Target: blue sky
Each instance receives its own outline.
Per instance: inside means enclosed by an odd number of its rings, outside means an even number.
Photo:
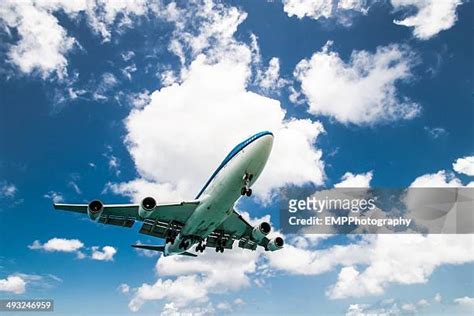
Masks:
[[[85,202],[97,197],[108,203],[135,201],[151,194],[162,200],[193,197],[226,153],[247,135],[270,128],[275,134],[275,148],[267,169],[257,185],[255,199],[240,202],[238,208],[255,220],[269,215],[278,230],[276,192],[283,184],[329,186],[342,182],[355,186],[386,187],[472,185],[474,170],[474,109],[472,105],[473,51],[472,38],[473,3],[465,1],[410,1],[405,7],[398,1],[320,1],[330,6],[304,5],[307,1],[164,2],[115,2],[116,6],[92,1],[89,7],[60,1],[51,4],[8,1],[0,4],[0,204],[0,298],[55,298],[57,312],[64,314],[192,312],[207,313],[335,314],[380,312],[468,314],[474,307],[473,236],[375,236],[355,238],[344,236],[287,236],[288,245],[280,255],[237,251],[217,257],[207,253],[199,259],[158,257],[136,251],[128,246],[136,241],[161,243],[138,233],[138,223],[131,229],[102,226],[78,215],[53,212],[51,201]]]

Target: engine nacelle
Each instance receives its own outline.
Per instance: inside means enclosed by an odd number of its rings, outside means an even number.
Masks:
[[[267,246],[267,250],[270,251],[275,251],[283,248],[284,244],[284,242],[283,238],[279,237],[276,237],[271,240],[270,241]]]
[[[95,221],[96,220],[100,217],[103,211],[104,207],[102,202],[98,200],[93,200],[88,204],[87,211],[88,215],[90,218],[90,219]]]
[[[139,208],[138,213],[141,218],[147,218],[151,215],[157,204],[155,199],[152,197],[145,197],[141,202]]]
[[[259,241],[261,241],[264,237],[268,235],[271,230],[271,227],[269,223],[267,222],[263,222],[259,224],[260,225],[254,227],[252,231],[252,239],[258,242]]]

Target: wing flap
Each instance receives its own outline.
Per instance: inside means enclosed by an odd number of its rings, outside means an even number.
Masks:
[[[251,250],[255,250],[257,247],[259,245],[265,248],[269,242],[269,239],[265,237],[258,242],[252,239],[251,235],[252,235],[253,226],[249,223],[237,212],[234,209],[231,215],[219,226],[213,234],[218,235],[217,236],[221,235],[224,240],[230,239],[233,243],[233,240],[239,240],[238,247]]]
[[[134,225],[135,221],[134,219],[121,216],[117,216],[107,215],[106,216],[102,215],[99,219],[98,221],[99,223],[112,225],[131,228]]]

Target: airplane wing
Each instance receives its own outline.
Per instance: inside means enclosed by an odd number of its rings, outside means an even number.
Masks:
[[[253,226],[244,219],[235,209],[229,216],[207,239],[206,245],[210,247],[214,247],[217,245],[219,238],[224,238],[224,248],[231,249],[234,240],[239,240],[238,247],[246,249],[255,250],[257,246],[261,246],[267,249],[267,246],[270,241],[267,237],[264,237],[258,241],[253,240],[252,235]]]
[[[140,221],[158,223],[168,223],[172,222],[181,223],[185,223],[199,203],[197,200],[186,202],[186,201],[175,203],[166,203],[158,204],[146,219],[141,218],[139,214],[139,204],[103,204],[103,210],[98,220],[99,223],[128,227],[132,227],[135,221]],[[87,214],[88,204],[65,204],[55,203],[53,207],[57,210],[62,210],[80,213]]]

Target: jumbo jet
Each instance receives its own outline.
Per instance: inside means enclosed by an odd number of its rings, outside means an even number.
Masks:
[[[139,244],[132,247],[162,252],[164,256],[176,254],[196,257],[197,255],[187,251],[196,244],[195,252],[202,252],[208,247],[214,247],[215,251],[223,253],[225,249],[232,249],[234,241],[238,240],[238,247],[251,250],[255,250],[259,245],[267,251],[275,251],[283,248],[284,240],[280,237],[266,238],[272,228],[268,222],[264,222],[252,227],[233,207],[241,196],[252,196],[251,188],[263,170],[271,151],[273,143],[273,133],[266,131],[255,134],[239,144],[229,153],[207,181],[194,200],[171,203],[160,203],[152,197],[146,197],[138,204],[104,204],[98,200],[94,200],[87,204],[54,204],[55,209],[87,214],[91,220],[101,223],[132,228],[136,220],[143,223],[139,232],[145,234],[165,239],[165,245],[149,245]]]

